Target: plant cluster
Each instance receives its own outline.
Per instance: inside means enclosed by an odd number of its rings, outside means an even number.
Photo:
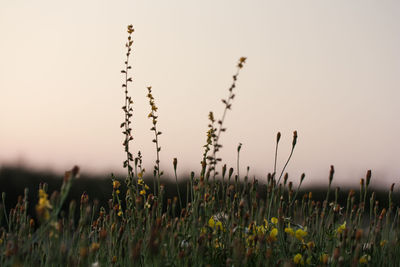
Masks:
[[[85,192],[79,202],[64,203],[72,185],[79,175],[78,166],[66,172],[60,192],[49,193],[45,184],[39,186],[35,218],[27,213],[27,192],[9,212],[5,208],[5,193],[1,194],[3,202],[0,219],[0,243],[0,266],[9,266],[190,266],[393,266],[400,262],[400,210],[392,201],[394,186],[389,189],[389,205],[383,209],[368,190],[371,178],[371,170],[360,182],[360,196],[350,190],[345,207],[338,203],[339,187],[334,190],[334,197],[330,196],[334,170],[332,165],[328,179],[328,192],[323,202],[315,201],[312,192],[298,197],[301,184],[306,177],[303,173],[296,189],[285,171],[297,143],[297,131],[293,135],[292,147],[289,156],[280,172],[276,170],[277,154],[281,133],[277,133],[274,168],[273,172],[268,174],[266,183],[262,184],[256,179],[250,179],[247,173],[242,179],[239,172],[239,156],[242,144],[238,145],[236,170],[223,165],[219,174],[217,163],[222,160],[216,156],[221,147],[220,136],[225,130],[223,124],[227,111],[231,108],[238,75],[247,58],[240,57],[227,100],[221,100],[225,106],[221,119],[216,122],[213,112],[208,113],[210,122],[199,174],[192,172],[187,183],[186,203],[178,190],[177,197],[166,199],[161,177],[159,137],[161,133],[157,128],[158,111],[150,86],[147,92],[151,109],[149,116],[152,122],[157,157],[153,171],[154,185],[152,192],[144,180],[145,170],[142,166],[142,157],[139,151],[136,158],[130,153],[132,136],[131,122],[133,101],[128,93],[128,85],[132,80],[127,73],[130,69],[129,58],[131,52],[133,27],[129,25],[128,37],[123,86],[125,97],[123,130],[126,159],[122,165],[127,169],[126,187],[121,186],[121,181],[113,177],[110,185],[113,189],[108,207],[99,207],[97,202],[91,202]],[[172,160],[176,183],[178,159]],[[77,208],[80,214],[78,218],[73,217]],[[365,209],[369,201],[369,210]]]

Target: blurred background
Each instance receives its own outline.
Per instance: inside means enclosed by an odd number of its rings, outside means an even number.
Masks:
[[[183,179],[193,170],[198,175],[206,137],[209,110],[219,119],[223,112],[222,98],[226,98],[237,61],[241,56],[249,57],[235,89],[236,97],[225,121],[227,130],[221,137],[222,149],[219,155],[229,167],[236,167],[236,147],[241,142],[241,173],[250,165],[250,176],[263,180],[273,169],[275,138],[278,131],[282,133],[277,169],[282,167],[290,151],[293,131],[298,130],[298,144],[288,168],[289,178],[296,183],[304,171],[306,186],[327,184],[330,164],[336,167],[334,186],[356,186],[369,168],[373,171],[372,186],[386,188],[398,180],[400,173],[399,151],[400,147],[399,99],[400,65],[400,1],[290,1],[240,0],[200,1],[175,0],[165,1],[34,1],[0,1],[0,164],[3,168],[2,188],[13,176],[4,176],[5,168],[11,166],[40,173],[40,177],[59,175],[77,163],[85,176],[110,178],[111,171],[123,178],[123,136],[119,127],[124,118],[122,107],[124,100],[121,71],[125,57],[126,26],[132,23],[135,29],[132,62],[133,85],[129,89],[134,101],[132,153],[142,152],[145,167],[150,174],[156,157],[150,120],[146,86],[152,86],[156,103],[159,108],[159,122],[162,168],[167,175],[173,173],[172,159],[177,156],[179,177]]]

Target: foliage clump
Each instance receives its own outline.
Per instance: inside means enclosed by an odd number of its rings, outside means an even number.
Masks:
[[[27,213],[28,205],[27,192],[9,212],[5,208],[5,193],[2,194],[0,225],[6,225],[0,229],[0,266],[53,266],[57,265],[78,266],[285,266],[392,266],[400,261],[400,233],[399,208],[394,205],[392,198],[394,187],[390,187],[388,207],[380,208],[373,192],[367,200],[371,174],[369,170],[365,179],[361,179],[359,197],[352,190],[348,195],[346,205],[342,207],[338,200],[339,187],[335,191],[335,198],[329,197],[335,169],[332,165],[328,179],[328,192],[324,201],[314,201],[312,192],[298,197],[301,184],[306,177],[303,173],[296,189],[285,171],[297,143],[297,130],[293,134],[292,148],[282,170],[278,173],[276,167],[277,154],[281,133],[277,133],[274,168],[263,185],[256,179],[250,179],[247,174],[242,178],[239,173],[239,156],[242,144],[238,145],[236,170],[223,165],[219,174],[217,152],[221,149],[220,136],[226,130],[223,125],[227,112],[231,108],[238,75],[247,60],[243,57],[239,59],[228,97],[223,100],[224,110],[220,120],[215,120],[213,112],[208,113],[210,122],[199,175],[193,172],[187,184],[186,199],[178,192],[177,197],[166,199],[161,177],[159,137],[162,133],[157,129],[158,109],[150,86],[147,90],[151,111],[148,116],[151,120],[157,156],[153,173],[153,191],[144,181],[145,170],[142,166],[142,157],[140,151],[134,159],[130,144],[133,139],[131,123],[133,101],[128,92],[128,85],[132,80],[128,73],[131,68],[129,61],[133,42],[131,36],[134,31],[131,24],[128,28],[128,36],[123,88],[125,96],[123,128],[124,139],[123,144],[126,155],[123,165],[127,170],[124,191],[120,181],[113,176],[109,186],[113,189],[108,207],[98,207],[97,202],[92,203],[86,193],[82,194],[79,206],[76,202],[64,203],[72,184],[79,175],[78,166],[66,172],[60,192],[49,193],[45,184],[39,186],[35,219]],[[178,178],[176,173],[178,161],[174,158],[173,167],[177,184]],[[79,208],[79,218],[74,218],[75,208]]]

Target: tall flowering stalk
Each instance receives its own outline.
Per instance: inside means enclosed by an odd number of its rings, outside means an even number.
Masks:
[[[133,81],[131,76],[130,78],[128,73],[131,68],[131,65],[129,65],[129,57],[131,53],[133,41],[131,36],[134,31],[132,24],[127,27],[128,36],[128,40],[125,45],[127,50],[126,55],[126,59],[124,63],[126,68],[120,71],[124,74],[124,82],[121,86],[124,88],[125,96],[125,103],[122,108],[124,112],[124,122],[121,123],[120,127],[124,129],[122,133],[124,134],[125,138],[123,143],[124,149],[126,153],[126,159],[123,163],[124,168],[127,168],[127,172],[129,180],[131,180],[133,176],[133,168],[131,164],[133,160],[133,156],[130,152],[129,147],[129,143],[133,140],[132,133],[132,129],[130,125],[131,123],[131,118],[133,115],[133,110],[132,106],[133,102],[132,98],[128,94],[128,84]]]
[[[236,82],[240,71],[243,67],[246,61],[246,57],[241,57],[238,62],[237,66],[237,70],[233,77],[233,81],[229,89],[229,94],[227,99],[222,99],[222,101],[225,106],[221,119],[217,121],[219,127],[215,129],[212,125],[210,128],[213,141],[213,147],[212,156],[207,157],[210,163],[207,175],[208,178],[212,170],[214,179],[218,173],[216,170],[216,166],[219,161],[221,161],[221,158],[217,158],[216,155],[219,150],[223,146],[219,143],[219,139],[222,132],[226,131],[226,128],[222,127],[228,110],[231,109],[233,99],[234,99],[235,95],[232,90],[236,87]],[[212,121],[210,117],[210,120],[213,124],[213,119]]]
[[[160,157],[159,152],[161,151],[161,147],[159,145],[159,136],[163,133],[157,130],[157,121],[158,117],[156,113],[158,109],[158,107],[156,106],[154,98],[152,94],[152,88],[150,85],[148,88],[147,86],[148,92],[147,97],[148,97],[151,110],[148,116],[152,121],[152,127],[150,130],[154,132],[154,139],[151,141],[155,144],[156,150],[156,160],[154,168],[154,177],[157,177],[157,192],[159,195],[160,189],[160,179],[163,173],[160,169]]]

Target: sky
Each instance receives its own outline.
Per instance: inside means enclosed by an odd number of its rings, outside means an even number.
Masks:
[[[226,131],[220,140],[223,147],[219,155],[229,167],[236,167],[237,145],[243,143],[240,155],[240,175],[250,166],[249,176],[261,179],[273,170],[275,140],[278,130],[282,135],[278,155],[278,171],[282,167],[290,151],[293,131],[298,131],[298,142],[288,169],[290,180],[298,181],[302,172],[306,174],[305,185],[327,184],[330,165],[335,165],[335,186],[357,185],[368,169],[373,170],[372,186],[387,186],[397,182],[400,175],[400,123],[399,119],[400,79],[400,1],[350,1],[346,0],[324,1],[209,0],[129,1],[42,1],[0,1],[0,164],[22,164],[39,169],[48,169],[61,172],[76,164],[85,172],[98,174],[123,173],[123,136],[119,127],[124,118],[122,107],[124,102],[122,69],[125,58],[126,26],[132,24],[135,29],[133,36],[132,70],[133,84],[128,88],[134,101],[132,154],[141,151],[147,172],[151,173],[156,158],[150,119],[146,118],[150,108],[146,95],[148,86],[152,86],[159,117],[157,128],[164,133],[160,137],[162,169],[168,174],[173,173],[172,158],[177,157],[179,177],[187,176],[192,170],[198,175],[205,142],[209,111],[213,111],[216,118],[220,118],[224,109],[221,99],[226,99],[238,59],[244,55],[247,61],[239,76],[232,107],[225,120]]]

